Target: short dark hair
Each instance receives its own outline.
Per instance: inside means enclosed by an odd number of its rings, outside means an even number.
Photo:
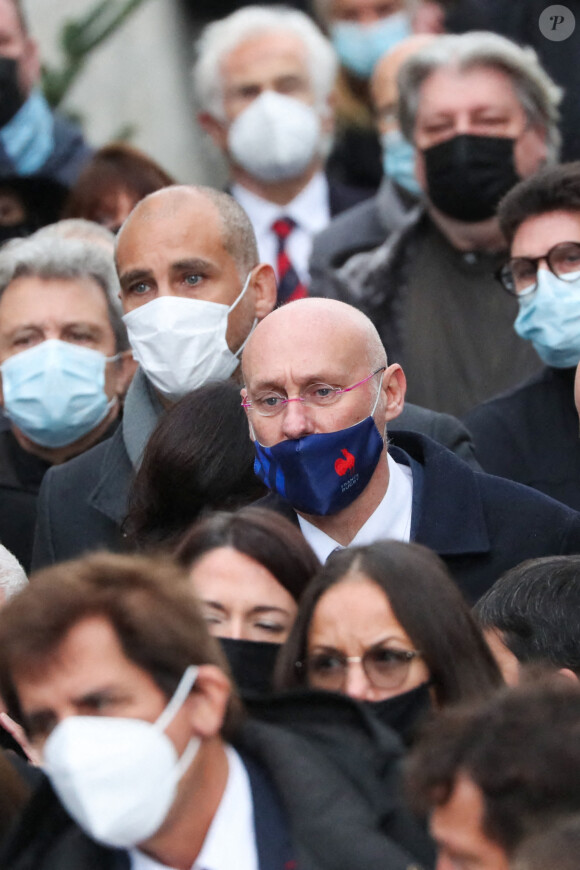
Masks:
[[[498,208],[498,216],[501,230],[510,247],[517,231],[523,222],[530,218],[555,211],[574,212],[580,213],[580,161],[544,168],[517,184],[501,201]]]
[[[246,507],[235,513],[216,513],[201,520],[186,533],[175,553],[178,563],[189,568],[205,554],[220,547],[230,547],[262,564],[290,594],[297,601],[310,580],[320,567],[320,563],[298,528],[284,517],[271,510],[258,507]]]
[[[248,504],[266,493],[265,487],[254,474],[254,448],[249,437],[247,419],[241,404],[240,386],[231,381],[215,381],[206,384],[188,394],[162,416],[148,442],[130,494],[128,514],[124,528],[133,544],[143,549],[161,546],[172,548],[183,533],[207,510],[231,510]]]
[[[11,717],[25,725],[18,694],[18,674],[41,671],[72,628],[85,618],[101,615],[110,622],[128,659],[148,673],[168,699],[173,693],[188,665],[212,663],[229,675],[229,668],[216,640],[210,636],[185,572],[168,559],[99,553],[47,568],[33,575],[27,588],[0,609],[0,693]],[[230,701],[222,732],[227,738],[237,726],[241,710],[235,694]]]
[[[502,641],[521,663],[546,662],[558,668],[569,668],[580,676],[580,555],[552,556],[529,560],[507,571],[475,605],[474,614],[483,630],[490,629],[500,633]]]
[[[503,689],[478,704],[462,705],[442,711],[427,727],[411,753],[407,767],[407,787],[412,806],[420,813],[426,813],[448,801],[459,777],[468,777],[481,792],[484,804],[483,833],[510,854],[528,833],[566,813],[580,811],[580,687],[576,681],[560,677],[550,681],[538,680],[510,689]]]
[[[384,591],[397,618],[417,649],[421,650],[424,661],[430,673],[438,703],[447,704],[493,691],[502,681],[498,668],[460,592],[450,577],[442,560],[433,552],[418,544],[408,544],[390,540],[366,546],[347,548],[333,554],[305,592],[300,602],[298,616],[279,658],[275,681],[278,688],[290,688],[304,684],[306,676],[295,664],[303,661],[306,655],[309,631],[315,608],[324,593],[354,572],[367,576]]]

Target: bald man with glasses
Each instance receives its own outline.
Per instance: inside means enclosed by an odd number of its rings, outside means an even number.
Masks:
[[[386,538],[422,543],[441,555],[468,600],[475,602],[502,572],[524,560],[546,554],[580,552],[580,515],[531,490],[475,471],[428,437],[402,430],[386,432],[403,410],[406,381],[401,365],[390,363],[375,327],[364,314],[340,301],[311,298],[290,303],[267,316],[256,328],[244,350],[242,361],[244,384],[242,398],[256,452],[255,470],[272,492],[263,502],[296,522],[323,562],[335,548],[369,543]]]

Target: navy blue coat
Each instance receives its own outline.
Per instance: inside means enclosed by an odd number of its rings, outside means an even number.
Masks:
[[[413,474],[413,502],[411,526],[411,539],[428,547],[440,555],[469,602],[474,602],[485,593],[502,573],[526,559],[549,555],[580,553],[580,514],[556,501],[530,488],[498,477],[474,470],[448,450],[429,438],[412,432],[398,431],[390,434],[389,452],[396,461],[410,466]],[[278,511],[298,521],[290,504],[272,493],[259,503]]]

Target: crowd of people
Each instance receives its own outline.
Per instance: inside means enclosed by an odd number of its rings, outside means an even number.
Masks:
[[[52,110],[41,91],[38,48],[22,0],[0,0],[0,597],[0,869],[9,870],[574,870],[580,866],[580,163],[576,33],[550,41],[539,8],[532,28],[525,3],[484,0],[314,0],[285,6],[240,4],[204,25],[196,39],[192,94],[201,126],[228,166],[227,189],[181,184],[149,155],[122,141],[92,149],[75,126]],[[557,6],[552,30],[568,24],[569,8]]]

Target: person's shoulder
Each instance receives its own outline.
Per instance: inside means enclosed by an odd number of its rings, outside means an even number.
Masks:
[[[86,476],[96,472],[101,469],[102,465],[110,458],[112,454],[116,454],[120,451],[126,452],[119,428],[113,435],[85,451],[79,455],[59,465],[53,466],[47,473],[51,480],[60,479],[80,478],[86,481]]]

